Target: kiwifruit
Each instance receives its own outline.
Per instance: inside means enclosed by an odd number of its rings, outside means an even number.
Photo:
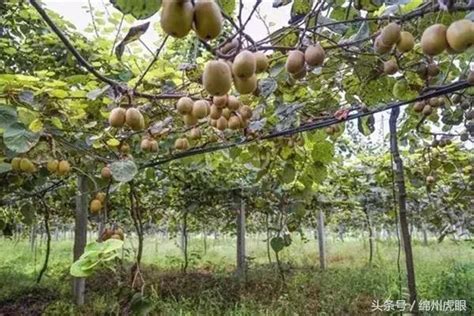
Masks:
[[[380,34],[382,42],[387,46],[391,46],[395,44],[400,40],[401,34],[401,26],[395,22],[391,22],[383,28],[381,34]]]
[[[27,158],[22,158],[20,161],[20,170],[24,172],[31,173],[35,172],[36,170],[36,168],[33,162]]]
[[[470,103],[466,100],[467,101],[463,101],[460,106],[462,110],[468,110],[470,107]]]
[[[196,127],[192,129],[191,130],[189,133],[189,138],[193,140],[195,140],[200,139],[202,135],[201,130],[199,127]]]
[[[109,122],[110,126],[118,128],[122,127],[125,123],[126,115],[126,111],[124,108],[118,107],[116,108],[114,108],[110,113],[109,118]]]
[[[232,113],[230,109],[229,108],[225,108],[222,110],[222,114],[221,117],[223,117],[227,120],[229,119]]]
[[[199,38],[203,40],[208,40],[216,38],[221,33],[223,24],[222,17],[219,5],[213,0],[196,0],[194,7],[194,25],[195,31]]]
[[[130,152],[130,145],[127,143],[124,142],[120,144],[119,151],[124,154],[126,154]]]
[[[430,175],[426,177],[426,183],[429,185],[433,184],[434,182],[435,184],[435,178],[432,176]]]
[[[12,170],[17,171],[21,170],[20,165],[22,159],[20,157],[16,157],[11,160],[11,166]]]
[[[93,199],[90,203],[90,207],[89,208],[91,213],[98,213],[102,209],[102,205],[101,201],[97,199]]]
[[[306,63],[310,66],[313,67],[320,66],[323,64],[325,57],[325,52],[321,45],[318,43],[315,44],[307,47],[304,54]]]
[[[136,131],[140,130],[144,128],[144,120],[143,116],[139,110],[135,108],[128,108],[126,112],[126,123],[132,130]]]
[[[234,115],[233,115],[229,118],[228,123],[228,127],[233,130],[236,130],[241,128],[242,127],[241,120],[238,116]]]
[[[99,200],[102,203],[104,203],[106,199],[106,193],[104,192],[98,192],[95,197],[95,199]]]
[[[293,50],[288,53],[288,56],[286,62],[285,67],[288,73],[292,74],[296,74],[300,72],[305,66],[305,54],[299,50]]]
[[[468,120],[473,120],[474,118],[474,110],[471,110],[465,113],[465,118]]]
[[[428,104],[432,107],[436,107],[440,106],[438,98],[434,97],[435,98],[431,98],[428,100]]]
[[[234,84],[236,89],[241,95],[253,93],[256,90],[257,86],[257,78],[255,74],[248,78],[241,78],[237,76],[234,77]]]
[[[468,140],[469,140],[469,136],[467,132],[464,132],[460,134],[460,140],[464,142]]]
[[[216,128],[222,131],[226,129],[228,127],[228,123],[227,119],[223,116],[221,116],[216,122]]]
[[[422,111],[422,113],[426,116],[428,116],[432,114],[433,112],[432,106],[428,105],[425,105]]]
[[[241,105],[241,104],[240,100],[236,97],[231,95],[228,96],[227,108],[232,111],[237,111]]]
[[[152,152],[158,152],[158,142],[156,140],[152,139],[150,140],[150,144],[149,151]]]
[[[222,115],[222,108],[218,108],[215,104],[212,104],[210,108],[210,118],[216,120]]]
[[[441,96],[442,97],[438,97],[437,99],[437,102],[438,106],[444,106],[446,102],[445,103],[445,98]]]
[[[467,83],[470,85],[474,85],[474,71],[470,71],[467,77]]]
[[[402,31],[400,34],[400,39],[397,44],[397,50],[402,53],[407,52],[413,49],[415,42],[413,35],[409,32],[405,31]]]
[[[434,56],[439,54],[443,52],[448,46],[446,35],[447,29],[445,25],[441,24],[435,24],[428,27],[423,33],[421,39],[421,43],[422,51],[427,55]]]
[[[215,119],[209,119],[208,122],[209,125],[213,127],[216,127],[217,125],[217,120]]]
[[[176,106],[178,113],[181,113],[179,114],[183,115],[191,113],[193,106],[194,102],[191,98],[187,97],[183,97],[179,99]]]
[[[306,67],[303,67],[300,72],[299,72],[295,74],[290,74],[292,79],[298,80],[302,79],[306,76],[307,72]]]
[[[424,102],[420,101],[419,101],[414,104],[413,109],[415,112],[420,113],[423,111],[425,104]]]
[[[230,42],[228,42],[222,46],[220,50],[223,54],[227,54],[228,53],[232,50],[238,48],[239,44],[240,44],[237,38],[233,38]]]
[[[184,122],[186,126],[192,126],[198,123],[198,118],[191,114],[187,114],[183,116],[183,122]]]
[[[456,104],[461,102],[462,97],[461,96],[460,94],[453,94],[451,98],[452,103]]]
[[[239,112],[243,119],[246,120],[250,119],[251,118],[253,113],[252,114],[252,110],[248,105],[244,105],[240,107]]]
[[[140,147],[142,151],[149,151],[151,146],[151,143],[149,139],[147,138],[143,138],[140,144]]]
[[[435,63],[431,63],[426,66],[426,71],[428,75],[428,76],[433,77],[437,76],[440,72],[439,66]]]
[[[112,176],[111,169],[107,166],[106,166],[101,169],[101,177],[104,179],[110,179]]]
[[[232,78],[231,71],[226,63],[222,61],[209,61],[206,65],[204,71],[202,81],[203,79],[203,84],[208,93],[214,96],[222,96],[226,95],[231,88],[232,84]]]
[[[462,19],[452,23],[447,29],[446,33],[446,37],[449,47],[455,51],[459,53],[463,52],[472,45],[474,44],[474,22],[467,19]]]
[[[213,99],[213,104],[218,108],[223,108],[227,106],[227,102],[228,96],[226,95],[222,95],[224,96],[214,96]]]
[[[256,73],[261,73],[267,70],[268,66],[269,66],[269,62],[267,56],[262,52],[258,51],[254,53],[254,54],[256,62]]]
[[[64,175],[68,174],[71,170],[71,168],[70,163],[66,160],[60,160],[58,164],[58,171],[57,171],[59,175]]]
[[[392,49],[393,45],[387,45],[382,42],[381,35],[380,35],[376,37],[374,43],[374,51],[378,54],[384,54],[388,53]]]
[[[325,131],[327,135],[334,135],[336,131],[335,130],[332,126],[329,126],[325,128]]]
[[[204,100],[199,100],[195,102],[194,103],[192,111],[192,116],[197,117],[195,118],[200,119],[206,117],[208,114],[209,109],[209,105],[208,101]]]
[[[189,143],[187,138],[179,138],[175,140],[175,149],[180,150],[185,150],[189,148]]]
[[[255,55],[251,52],[247,50],[243,50],[236,56],[232,65],[232,71],[235,76],[242,78],[248,78],[255,74],[256,70],[256,60]]]
[[[47,169],[50,173],[54,173],[58,171],[59,161],[55,159],[51,160],[50,159],[47,163]]]
[[[178,1],[174,0],[163,0],[162,5],[160,21],[161,26],[164,32],[169,35],[177,38],[181,38],[186,36],[192,28],[194,13],[193,6],[190,0],[182,0]]]
[[[396,61],[392,59],[389,60],[384,62],[383,65],[383,69],[384,73],[388,75],[392,75],[396,73],[399,69],[398,65]]]

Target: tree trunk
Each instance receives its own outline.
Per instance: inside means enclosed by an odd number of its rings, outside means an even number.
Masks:
[[[266,228],[266,247],[267,257],[270,265],[272,264],[271,253],[270,248],[271,250],[270,241],[270,237],[269,220],[269,213],[266,213],[265,230]]]
[[[403,162],[399,154],[397,135],[397,120],[399,115],[400,109],[396,107],[391,110],[391,113],[389,122],[390,134],[390,144],[391,152],[395,166],[394,170],[394,179],[396,188],[399,212],[400,227],[404,248],[407,273],[407,277],[409,294],[409,302],[412,307],[413,305],[413,311],[417,314],[418,308],[416,287],[415,276],[414,263],[411,244],[411,239],[409,231],[409,225],[407,217],[406,196],[406,192],[404,176]]]
[[[184,257],[184,262],[183,267],[182,269],[184,273],[186,273],[188,266],[188,241],[187,222],[187,216],[188,214],[186,210],[183,216],[183,220],[181,236],[181,245]]]
[[[371,219],[369,212],[365,206],[363,209],[363,210],[366,216],[366,221],[368,229],[368,233],[369,251],[369,265],[371,265],[373,260],[374,242],[374,234]]]
[[[428,240],[427,231],[424,223],[422,227],[423,240],[423,244],[424,246],[428,246]]]
[[[77,179],[78,192],[76,198],[75,227],[74,241],[73,258],[73,262],[77,261],[84,251],[87,241],[87,195],[86,197],[87,188],[86,177],[80,174]],[[73,278],[73,290],[74,300],[77,305],[84,305],[85,287],[85,278]]]
[[[30,240],[30,246],[32,253],[35,249],[36,240],[37,234],[37,225],[36,223],[31,227]]]
[[[245,236],[246,232],[245,221],[245,202],[242,196],[240,199],[240,208],[237,215],[236,219],[237,229],[237,263],[237,269],[236,273],[238,277],[245,277],[246,273],[246,262],[245,258],[246,254],[245,243]]]
[[[326,267],[326,254],[325,237],[324,216],[324,211],[320,210],[318,215],[317,228],[318,237],[319,253],[320,267],[323,271]]]

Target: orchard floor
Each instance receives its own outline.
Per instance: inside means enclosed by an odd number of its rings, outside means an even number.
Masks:
[[[68,272],[72,251],[72,240],[53,240],[49,267],[40,285],[34,283],[44,257],[44,245],[38,244],[37,251],[32,251],[27,240],[16,241],[0,239],[0,315],[128,315],[137,310],[137,306],[151,310],[151,315],[366,315],[371,314],[373,301],[404,299],[407,291],[404,285],[400,297],[399,278],[397,263],[398,247],[396,241],[378,241],[372,265],[368,265],[368,245],[363,240],[349,239],[344,242],[333,240],[328,241],[328,268],[324,272],[319,269],[316,242],[312,239],[305,241],[296,238],[291,246],[280,252],[284,277],[283,281],[275,263],[269,264],[265,244],[262,236],[247,239],[249,270],[246,282],[240,281],[233,275],[235,256],[235,240],[231,238],[207,239],[207,251],[204,253],[204,243],[201,237],[192,238],[189,247],[189,266],[187,274],[181,273],[182,257],[177,241],[146,237],[143,264],[144,290],[146,300],[134,305],[130,303],[134,294],[130,289],[130,265],[116,266],[116,272],[103,270],[87,280],[86,304],[78,309],[71,302],[71,279]],[[455,242],[447,240],[440,244],[432,240],[427,247],[414,240],[414,249],[417,283],[419,299],[434,300],[466,300],[468,311],[464,313],[450,313],[454,315],[472,315],[474,311],[474,251],[472,242]],[[125,246],[130,251],[124,253],[125,259],[133,253],[134,246],[128,241]],[[404,262],[401,258],[402,284],[405,285]]]

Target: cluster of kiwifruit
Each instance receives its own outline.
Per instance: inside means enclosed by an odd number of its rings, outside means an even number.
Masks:
[[[415,112],[420,113],[421,113],[426,116],[428,116],[432,114],[434,110],[435,109],[441,107],[445,105],[445,101],[444,97],[434,97],[427,100],[422,100],[415,103],[413,108]]]
[[[142,137],[142,139],[140,145],[142,151],[149,152],[158,152],[158,143],[154,138],[149,135]]]
[[[47,162],[47,169],[50,173],[55,174],[62,176],[66,175],[70,173],[71,169],[70,163],[66,160],[60,160],[52,159]]]
[[[326,134],[331,136],[336,134],[340,132],[340,128],[338,124],[334,124],[325,128],[325,130]]]
[[[267,69],[269,64],[267,56],[262,52],[251,52],[248,50],[243,50],[236,55],[233,62],[221,60],[217,60],[209,61],[206,65],[203,73],[202,80],[204,87],[209,94],[213,96],[223,96],[229,93],[233,82],[236,90],[242,95],[252,93],[257,89],[258,83],[256,74],[263,72]]]
[[[110,126],[117,128],[121,128],[126,125],[135,131],[139,131],[145,129],[145,122],[144,118],[142,114],[138,109],[131,107],[127,109],[120,107],[118,107],[113,109],[110,113],[109,118],[109,122]]]
[[[33,173],[37,171],[37,168],[35,164],[29,159],[25,157],[24,158],[16,157],[11,160],[11,166],[12,170],[17,171],[19,171],[27,173]]]
[[[112,175],[112,174],[111,170],[109,166],[104,166],[101,170],[101,177],[106,180],[111,179]]]
[[[428,175],[426,178],[426,184],[429,186],[433,185],[436,181],[436,178],[432,175]]]
[[[415,42],[413,35],[409,32],[401,30],[401,26],[395,22],[391,22],[383,28],[379,35],[375,38],[374,45],[374,51],[379,54],[384,54],[389,53],[395,45],[398,52],[404,53],[409,51],[413,49]]]
[[[446,50],[449,54],[461,53],[468,49],[472,45],[474,45],[474,22],[467,19],[463,19],[451,23],[448,28],[442,24],[435,24],[428,27],[423,33],[421,39],[421,46],[422,50],[426,55],[433,56],[437,55]]]
[[[199,38],[203,40],[208,40],[216,38],[221,32],[223,22],[219,5],[213,0],[198,0],[194,1],[194,7],[191,0],[163,0],[162,5],[160,22],[163,30],[168,35],[178,38],[183,38],[193,29]]]
[[[433,140],[431,146],[434,147],[438,147],[442,148],[451,144],[453,144],[452,143],[451,139],[444,137],[439,139],[436,138]]]
[[[104,204],[106,199],[106,194],[103,192],[99,192],[95,195],[94,199],[91,200],[89,209],[91,213],[99,213],[103,207]]]
[[[303,53],[301,50],[293,50],[289,52],[287,58],[285,66],[286,70],[291,76],[295,80],[301,79],[305,77],[307,72],[306,65],[313,67],[317,67],[322,65],[324,61],[325,57],[325,52],[323,48],[320,43],[316,43],[307,47]]]
[[[105,241],[109,239],[113,239],[124,240],[124,233],[122,229],[117,227],[113,228],[105,228],[100,237],[101,242],[102,241]]]

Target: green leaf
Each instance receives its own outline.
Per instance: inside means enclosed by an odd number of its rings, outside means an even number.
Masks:
[[[137,19],[146,19],[152,16],[160,9],[162,0],[111,0],[110,2],[120,11],[124,14],[130,14]]]
[[[293,181],[296,175],[296,171],[293,165],[291,164],[286,164],[281,177],[283,182],[285,183],[289,183]]]
[[[311,154],[313,161],[318,162],[325,163],[329,163],[332,161],[334,154],[334,145],[330,142],[325,140],[323,141],[319,141],[314,144]]]
[[[8,126],[17,121],[17,114],[14,108],[8,107],[4,105],[0,105],[0,128],[5,130]]]
[[[275,252],[280,252],[285,246],[285,242],[283,238],[279,236],[277,237],[273,237],[270,242],[270,244],[272,248]]]
[[[232,16],[234,13],[236,5],[236,1],[234,0],[218,0],[218,3],[221,8],[227,15]]]
[[[0,174],[8,172],[12,170],[11,165],[12,164],[2,162],[1,164],[0,162]]]
[[[25,126],[21,123],[16,122],[7,127],[3,135],[4,143],[7,147],[9,149],[17,153],[24,153],[28,151],[38,142],[40,135],[32,132],[25,128]]]
[[[70,270],[70,274],[74,277],[84,278],[89,277],[92,273],[94,271],[90,270],[84,270],[82,269],[85,263],[84,261],[79,259],[71,265]]]
[[[110,167],[112,174],[113,178],[117,181],[122,182],[128,182],[132,180],[134,178],[138,171],[136,164],[131,160],[121,160],[123,161],[118,161],[111,164]]]
[[[358,129],[363,135],[367,136],[371,134],[375,131],[375,120],[373,115],[369,115],[364,117],[358,118]]]
[[[137,40],[147,31],[150,24],[150,22],[146,22],[146,23],[139,25],[131,27],[123,40],[117,45],[115,49],[115,54],[120,61],[126,46],[126,45],[133,42]]]

